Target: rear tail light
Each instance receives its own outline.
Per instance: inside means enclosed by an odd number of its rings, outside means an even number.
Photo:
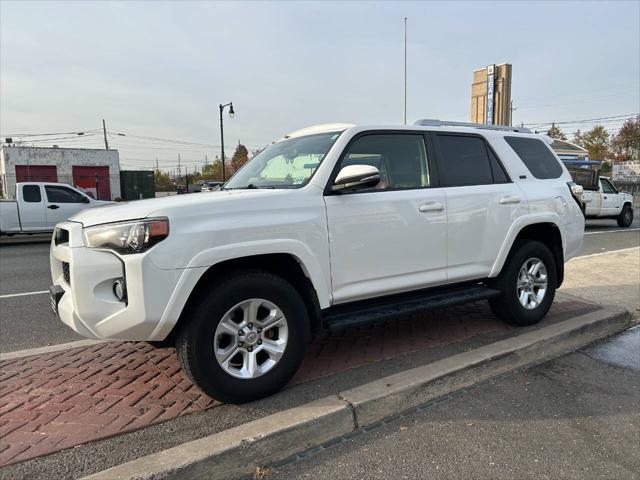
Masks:
[[[574,182],[567,182],[573,198],[574,198],[578,205],[581,209],[583,204],[582,199],[583,192],[584,190],[582,186],[577,184]]]

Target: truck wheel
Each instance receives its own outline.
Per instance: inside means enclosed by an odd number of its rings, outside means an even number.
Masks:
[[[494,287],[501,291],[500,297],[490,300],[490,306],[495,315],[501,319],[511,324],[521,326],[532,325],[539,322],[546,315],[553,301],[557,283],[556,267],[554,258],[548,247],[541,242],[532,240],[521,240],[516,242],[502,271],[494,283]]]
[[[623,227],[628,227],[632,224],[633,220],[633,208],[629,205],[625,205],[617,219],[618,226]]]
[[[214,290],[198,300],[187,323],[178,334],[176,341],[176,351],[183,368],[193,381],[209,396],[227,403],[241,403],[256,400],[275,393],[287,384],[301,364],[310,335],[308,313],[302,298],[293,286],[278,276],[262,271],[246,271],[232,276],[223,281]]]

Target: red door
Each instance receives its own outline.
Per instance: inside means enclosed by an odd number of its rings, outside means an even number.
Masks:
[[[74,185],[92,197],[99,200],[111,200],[109,170],[109,166],[73,166],[72,169]]]
[[[51,166],[33,165],[16,165],[15,168],[16,178],[16,182],[57,182],[57,168],[55,165]]]

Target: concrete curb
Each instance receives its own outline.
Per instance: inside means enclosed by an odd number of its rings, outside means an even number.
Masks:
[[[86,339],[77,341],[29,349],[3,353],[0,353],[0,361],[10,360],[32,356],[39,355],[83,347],[88,347],[103,343],[107,343],[107,340],[98,340]]]
[[[606,307],[597,311],[555,324],[391,376],[288,410],[102,471],[84,478],[84,480],[183,479],[234,479],[251,474],[257,466],[268,465],[288,458],[297,453],[342,436],[362,427],[403,412],[438,397],[517,368],[546,361],[623,330],[631,324],[631,315],[627,310],[617,307]]]

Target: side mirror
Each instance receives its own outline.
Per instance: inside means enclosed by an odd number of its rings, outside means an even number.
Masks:
[[[380,181],[380,177],[379,170],[375,167],[368,165],[351,165],[342,168],[337,176],[331,189],[334,192],[339,192],[347,190],[354,190],[375,187]]]

